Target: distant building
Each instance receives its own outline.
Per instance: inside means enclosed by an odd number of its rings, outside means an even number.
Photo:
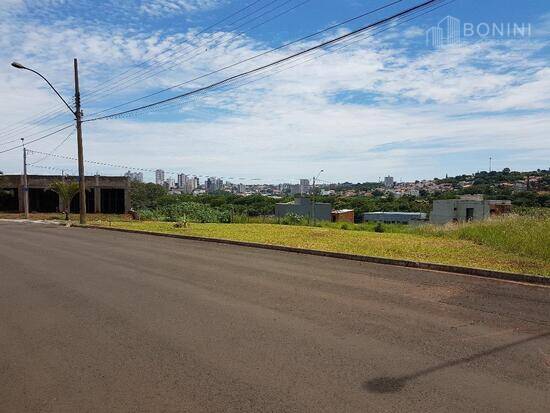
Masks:
[[[175,188],[176,187],[175,182],[176,181],[172,178],[169,178],[164,181],[163,185],[167,190],[171,190]]]
[[[354,223],[355,219],[354,209],[344,209],[342,210],[333,210],[331,214],[332,216],[332,221],[335,222],[345,222]]]
[[[313,208],[311,200],[308,198],[301,197],[290,203],[279,203],[275,205],[275,213],[276,217],[281,218],[289,214],[293,214],[305,217],[312,217]],[[315,202],[315,219],[321,221],[332,221],[332,206],[328,203],[319,203]]]
[[[507,200],[483,200],[472,197],[465,197],[460,199],[442,200],[434,200],[433,207],[430,217],[430,223],[441,225],[451,222],[463,222],[477,220],[483,220],[488,218],[492,215],[496,215],[511,212],[511,201]]]
[[[406,225],[424,222],[427,221],[427,214],[418,212],[371,212],[363,214],[363,222],[380,222],[390,224],[406,224]]]
[[[298,184],[294,184],[296,185],[290,185],[288,186],[290,195],[294,196],[295,195],[301,195],[302,193],[301,186]]]
[[[189,178],[188,177],[186,174],[178,174],[177,179],[177,185],[179,189],[181,189],[185,188]]]
[[[309,179],[300,179],[300,194],[303,195],[309,194],[311,189]]]
[[[180,191],[182,193],[188,194],[192,194],[194,190],[198,187],[198,180],[196,177],[192,177],[185,174],[178,174],[177,187]]]
[[[125,173],[125,175],[130,181],[139,182],[143,182],[143,173],[141,172],[135,172],[129,171]]]
[[[159,169],[155,171],[155,181],[157,185],[163,185],[165,181],[165,174],[164,170]]]
[[[211,177],[206,180],[206,192],[211,193],[220,192],[223,188],[223,180],[219,179],[215,177]]]
[[[384,178],[384,186],[387,188],[393,188],[395,184],[394,179],[393,177],[389,176],[388,176]]]

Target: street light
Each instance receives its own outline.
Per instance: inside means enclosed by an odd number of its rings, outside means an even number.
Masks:
[[[82,122],[82,114],[80,102],[80,97],[78,73],[78,63],[75,57],[74,62],[75,97],[75,107],[74,111],[71,107],[50,82],[40,73],[17,62],[12,62],[11,65],[15,68],[22,70],[27,70],[37,75],[43,79],[57,95],[62,100],[65,105],[75,117],[77,134],[78,154],[79,178],[80,213],[80,224],[85,225],[86,223],[86,199],[85,180],[83,154],[82,134],[82,130],[81,126]]]
[[[315,177],[313,177],[312,192],[312,211],[313,225],[316,225],[315,206],[315,189],[316,181],[324,170],[320,170],[317,176]]]

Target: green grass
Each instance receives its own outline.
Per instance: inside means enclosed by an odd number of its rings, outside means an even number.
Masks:
[[[426,225],[422,226],[384,225],[384,233],[374,233],[374,224],[319,223],[317,227],[286,225],[271,223],[261,223],[262,219],[258,218],[259,223],[207,224],[190,223],[188,228],[175,228],[172,222],[132,221],[128,216],[89,214],[89,222],[93,225],[108,226],[146,231],[208,237],[311,249],[454,265],[504,271],[550,276],[550,213],[545,210],[526,214],[502,216],[485,221],[441,226]],[[63,219],[61,214],[32,214],[31,219]],[[0,214],[0,218],[22,218],[20,214]],[[72,214],[72,221],[78,221],[78,215]]]
[[[109,226],[151,232],[168,233],[261,243],[327,251],[438,263],[512,272],[550,276],[550,261],[537,248],[535,252],[528,248],[523,251],[515,251],[510,241],[510,251],[500,247],[498,237],[492,238],[486,235],[479,235],[476,240],[476,234],[485,234],[484,230],[471,228],[466,226],[452,230],[443,230],[410,228],[408,233],[378,233],[367,231],[354,231],[325,227],[313,227],[270,224],[205,224],[191,223],[188,228],[175,228],[174,223],[164,222],[139,222],[115,221],[111,222],[99,221],[95,225]],[[521,235],[517,233],[514,237],[515,243]],[[470,239],[459,231],[466,231]]]
[[[479,245],[488,246],[495,249],[534,259],[539,259],[546,262],[550,262],[550,217],[515,215],[507,215],[490,219],[486,221],[440,226],[429,225],[413,229],[413,233],[428,236],[437,236],[448,239],[465,240],[471,241]]]

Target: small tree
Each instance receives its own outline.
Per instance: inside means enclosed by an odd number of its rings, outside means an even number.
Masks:
[[[79,192],[79,184],[76,182],[66,181],[60,180],[56,180],[51,183],[48,189],[53,191],[58,194],[59,198],[61,201],[63,207],[63,211],[62,211],[65,215],[65,219],[69,221],[70,204],[75,195]]]

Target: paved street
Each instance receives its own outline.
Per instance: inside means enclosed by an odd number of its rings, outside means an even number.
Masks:
[[[36,224],[0,223],[0,412],[243,412],[247,411],[310,412],[446,412],[450,411],[547,412],[550,405],[550,289],[465,276],[210,243]]]

